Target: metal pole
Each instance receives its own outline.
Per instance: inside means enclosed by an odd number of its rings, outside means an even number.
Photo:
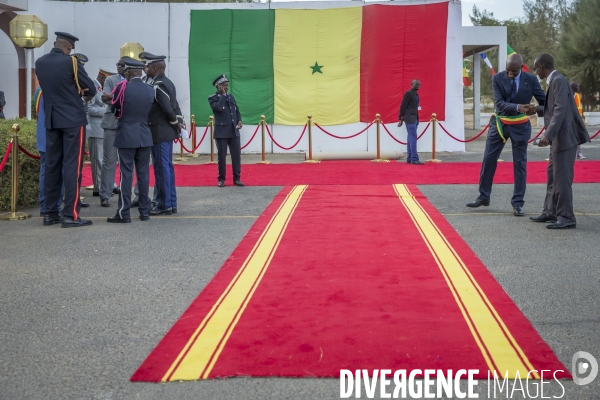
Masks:
[[[431,163],[439,163],[442,161],[437,159],[436,158],[436,141],[437,121],[437,117],[435,113],[433,113],[432,116],[431,120],[432,128],[432,158],[428,160],[426,160],[426,162]]]
[[[307,127],[308,131],[309,149],[309,151],[308,160],[305,160],[304,163],[318,163],[321,161],[317,160],[313,160],[312,151],[312,115],[308,115]]]
[[[18,160],[19,149],[18,134],[20,127],[17,123],[12,125],[13,137],[13,144],[11,154],[12,183],[11,188],[11,212],[0,215],[0,220],[21,220],[31,218],[31,215],[23,212],[17,212],[18,186],[18,173],[19,169]]]
[[[206,164],[215,164],[214,157],[214,116],[210,116],[209,118],[210,136],[210,160],[211,161]]]
[[[380,114],[376,114],[376,121],[375,119],[376,125],[376,138],[377,142],[376,149],[376,159],[372,160],[372,162],[388,162],[388,160],[382,159],[380,157],[380,138],[381,118]]]
[[[26,119],[31,120],[32,115],[31,111],[32,107],[31,103],[32,99],[32,81],[32,63],[33,49],[29,48],[25,48],[26,62]]]
[[[191,153],[186,155],[189,157],[198,157],[198,153],[197,155],[196,152],[195,148],[197,144],[196,141],[197,141],[196,130],[196,125],[195,116],[191,114],[191,119],[190,134],[192,142],[192,146]]]
[[[261,114],[261,119],[260,123],[261,127],[262,145],[262,160],[257,164],[271,164],[271,162],[267,161],[266,160],[266,146],[265,142],[266,138],[265,139],[266,127],[265,116]]]

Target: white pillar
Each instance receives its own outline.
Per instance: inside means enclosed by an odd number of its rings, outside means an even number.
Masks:
[[[30,120],[32,116],[31,113],[32,89],[31,85],[32,77],[32,67],[33,49],[29,48],[25,48],[26,68],[26,118]]]
[[[505,39],[504,43],[500,43],[498,47],[498,68],[495,72],[500,72],[505,70],[506,68],[507,52],[507,44]]]
[[[474,74],[473,85],[473,129],[477,130],[480,129],[480,107],[481,97],[480,92],[481,70],[480,61],[481,63],[481,58],[479,54],[473,54],[473,70]]]

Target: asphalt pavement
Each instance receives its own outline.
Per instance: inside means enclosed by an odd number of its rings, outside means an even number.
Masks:
[[[29,210],[35,217],[22,221],[0,221],[0,399],[339,399],[340,385],[338,379],[239,378],[163,384],[129,382],[130,376],[214,275],[254,222],[282,187],[220,187],[178,188],[179,214],[155,218],[145,223],[134,218],[131,224],[114,226],[104,221],[115,212],[116,197],[111,208],[100,208],[98,198],[88,197],[91,207],[82,211],[83,217],[95,221],[92,227],[62,230],[59,225],[44,228],[38,210]],[[600,256],[598,251],[600,232],[600,184],[575,184],[574,204],[577,215],[577,230],[549,231],[541,224],[530,222],[527,217],[539,213],[545,193],[545,185],[528,185],[524,217],[513,217],[510,202],[513,185],[495,185],[490,206],[470,210],[464,205],[478,196],[476,185],[434,185],[418,187],[448,220],[476,253],[567,368],[571,369],[571,359],[576,351],[585,351],[600,358]],[[600,381],[599,377],[589,385],[577,386],[571,381],[563,381],[565,396],[557,383],[546,384],[544,395],[572,399],[600,399]],[[437,156],[445,162],[481,160],[485,140],[479,139],[467,145],[467,153],[442,153]],[[600,160],[600,141],[582,147],[587,160]],[[549,150],[530,146],[529,160],[544,160]],[[299,155],[274,155],[269,158],[275,162],[301,162]],[[477,388],[481,398],[487,398],[487,384],[483,380]],[[508,161],[512,158],[509,144],[501,157]],[[243,156],[244,162],[254,162],[257,156]],[[520,391],[511,398],[523,398]]]

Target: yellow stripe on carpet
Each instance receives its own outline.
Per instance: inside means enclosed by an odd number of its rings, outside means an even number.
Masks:
[[[409,214],[438,265],[445,279],[488,366],[491,371],[496,371],[504,377],[506,373],[509,378],[514,378],[518,372],[521,377],[527,376],[528,372],[534,369],[526,356],[466,266],[425,210],[421,206],[417,200],[411,193],[406,185],[396,184],[394,188],[401,202]],[[534,377],[539,380],[539,375],[535,371]]]
[[[163,382],[169,381],[206,379],[209,375],[226,343],[267,269],[289,222],[302,196],[308,185],[299,185],[292,189],[271,220],[242,266],[236,275],[208,314],[196,330],[163,378]]]

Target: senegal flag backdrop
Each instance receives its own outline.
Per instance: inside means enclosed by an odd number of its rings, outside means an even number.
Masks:
[[[446,35],[448,12],[448,2],[430,4],[399,6],[373,5],[345,8],[315,9],[239,10],[192,10],[189,49],[189,63],[192,113],[197,116],[213,114],[206,98],[216,91],[211,82],[224,72],[230,80],[230,92],[235,96],[245,124],[257,124],[263,114],[268,122],[285,125],[304,125],[308,113],[321,125],[335,125],[372,121],[378,112],[385,122],[397,121],[400,102],[412,79],[420,79],[422,86],[419,92],[422,110],[420,118],[427,121],[434,111],[440,120],[445,120]]]

